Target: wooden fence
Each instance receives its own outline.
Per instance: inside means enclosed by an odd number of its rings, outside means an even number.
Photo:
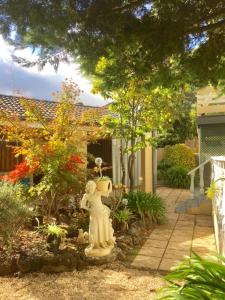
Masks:
[[[13,151],[13,147],[17,145],[16,144],[5,142],[7,141],[0,141],[0,173],[5,173],[10,171],[14,169],[16,164],[17,164],[22,160],[18,158],[15,158]]]

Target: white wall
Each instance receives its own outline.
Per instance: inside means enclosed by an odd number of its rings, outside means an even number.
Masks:
[[[217,249],[220,254],[225,255],[225,180],[222,179],[223,178],[225,179],[225,157],[219,156],[221,157],[212,157],[212,179],[216,184],[216,188],[217,192],[216,193],[215,198],[213,201],[213,209],[214,225],[217,248]]]

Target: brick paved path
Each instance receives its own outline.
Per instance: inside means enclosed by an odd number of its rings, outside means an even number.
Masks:
[[[213,227],[212,216],[204,216],[198,215],[198,216],[183,214],[178,214],[174,212],[175,207],[178,202],[183,201],[189,196],[189,190],[173,189],[162,187],[157,190],[157,192],[165,201],[167,209],[167,221],[165,224],[157,226],[151,233],[147,240],[132,263],[132,266],[136,268],[163,272],[168,272],[172,266],[176,265],[178,261],[181,261],[185,255],[190,255],[191,249],[202,256],[206,256],[216,251]]]

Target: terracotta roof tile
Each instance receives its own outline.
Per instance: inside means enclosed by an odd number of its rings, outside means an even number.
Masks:
[[[0,110],[3,110],[11,114],[15,114],[21,118],[25,118],[25,112],[24,108],[21,103],[21,99],[28,101],[30,101],[36,104],[42,112],[44,117],[51,119],[55,117],[56,110],[57,106],[57,102],[52,101],[42,100],[24,97],[16,96],[0,95]],[[107,107],[105,106],[101,107],[87,106],[79,103],[75,105],[77,106],[77,108],[76,112],[78,116],[85,112],[89,111],[94,110],[100,111],[103,115],[107,114]]]

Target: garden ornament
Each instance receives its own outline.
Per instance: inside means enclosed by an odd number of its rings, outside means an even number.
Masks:
[[[84,244],[88,242],[88,234],[87,232],[83,232],[83,229],[78,229],[78,235],[77,242],[80,244]]]
[[[111,190],[112,182],[109,186],[108,191],[105,190],[103,191],[98,190],[95,181],[88,181],[86,187],[86,192],[83,197],[81,201],[81,208],[85,209],[89,212],[90,216],[89,231],[89,244],[85,251],[86,256],[99,257],[109,255],[114,247],[115,239],[113,235],[114,231],[112,227],[112,221],[110,218],[110,210],[107,206],[102,203],[101,199],[102,195],[108,197]]]

